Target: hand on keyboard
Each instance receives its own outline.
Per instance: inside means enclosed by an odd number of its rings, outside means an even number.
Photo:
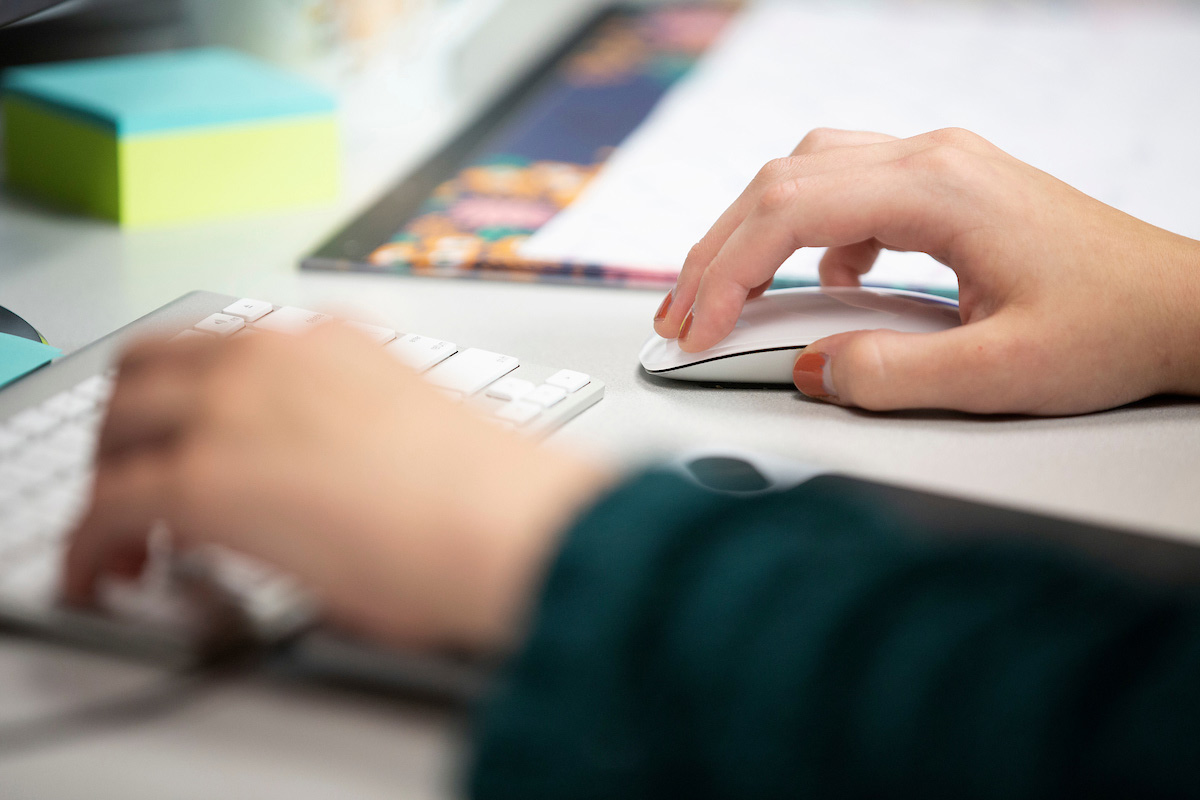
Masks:
[[[357,629],[394,642],[501,647],[511,635],[532,581],[559,528],[609,480],[604,470],[521,437],[442,394],[470,389],[467,374],[447,373],[441,386],[422,378],[379,345],[370,328],[294,321],[311,331],[297,335],[224,336],[223,330],[242,327],[234,320],[213,321],[216,334],[134,346],[123,359],[101,435],[91,505],[72,537],[66,576],[67,597],[75,603],[90,602],[101,574],[137,572],[152,525],[165,521],[178,547],[215,543],[255,556],[296,576],[319,596],[328,614]],[[429,360],[418,342],[410,342],[414,356]]]

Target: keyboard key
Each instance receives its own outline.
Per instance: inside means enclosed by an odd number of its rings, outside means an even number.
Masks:
[[[247,323],[256,321],[273,310],[273,304],[264,301],[243,298],[223,309],[223,314],[240,317]]]
[[[39,481],[39,476],[11,461],[0,462],[0,485],[4,485],[7,492],[13,495],[23,493]]]
[[[38,446],[33,446],[20,451],[8,459],[7,464],[34,476],[35,482],[46,479],[58,472],[76,464],[73,458],[50,449]]]
[[[352,321],[347,323],[348,326],[364,334],[376,344],[380,345],[384,345],[396,339],[398,334],[395,330],[359,322]]]
[[[77,385],[72,391],[81,396],[101,404],[107,402],[113,390],[114,381],[111,376],[104,374],[99,374],[86,379]]]
[[[396,340],[385,346],[385,350],[415,370],[422,372],[431,368],[457,353],[457,346],[453,343],[415,334],[409,334]]]
[[[549,408],[564,400],[567,394],[566,390],[556,386],[552,386],[548,384],[542,384],[533,391],[523,397],[523,401],[535,403],[545,408]]]
[[[535,387],[532,382],[514,377],[508,377],[498,380],[487,388],[486,395],[493,398],[509,401],[516,400],[533,391]]]
[[[218,335],[222,337],[228,336],[242,329],[246,323],[241,317],[220,313],[211,315],[195,325],[197,330]]]
[[[64,391],[43,402],[42,409],[53,415],[66,419],[72,418],[89,411],[95,408],[95,402],[84,398],[71,391]]]
[[[31,513],[46,523],[45,533],[50,536],[60,537],[66,534],[84,509],[80,497],[71,494],[59,487],[57,481],[50,483],[46,489],[31,499],[24,507]]]
[[[573,393],[590,383],[590,376],[580,372],[564,369],[547,378],[545,382],[550,385],[563,389],[568,393]]]
[[[21,450],[15,455],[0,462],[0,483],[12,488],[17,492],[23,492],[37,482],[37,475],[25,468],[20,461],[25,451]]]
[[[12,548],[27,546],[45,538],[50,526],[48,521],[28,507],[27,501],[23,498],[21,503],[4,516],[3,541],[10,553]]]
[[[468,395],[474,394],[518,367],[519,363],[517,358],[503,355],[479,349],[472,348],[465,351],[431,369],[426,375],[427,379],[435,385]]]
[[[25,441],[25,436],[9,426],[5,424],[0,426],[0,456],[14,449]]]
[[[40,408],[30,408],[16,415],[10,419],[8,425],[15,432],[29,436],[37,436],[46,433],[58,425],[63,419],[58,416]]]
[[[543,407],[537,404],[516,400],[508,403],[496,410],[495,415],[499,419],[508,421],[518,425],[525,424],[542,413]]]
[[[11,509],[10,507],[15,499],[20,495],[20,487],[12,483],[0,481],[0,541],[3,541],[4,520],[6,515]],[[5,474],[3,468],[0,466],[0,478]]]
[[[260,318],[254,323],[254,327],[263,330],[279,333],[296,334],[311,330],[334,319],[331,315],[321,313],[294,307],[284,306]]]
[[[88,429],[81,426],[65,425],[52,433],[38,444],[41,448],[59,455],[69,466],[82,466],[89,461],[96,443],[94,434]]]

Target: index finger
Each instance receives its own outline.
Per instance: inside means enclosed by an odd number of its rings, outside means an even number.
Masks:
[[[138,456],[127,463],[102,465],[98,471],[92,491],[89,509],[70,536],[64,567],[63,591],[66,601],[78,605],[87,605],[93,600],[98,579],[113,566],[114,561],[131,553],[142,551],[153,524],[164,516],[168,481],[161,456]]]
[[[705,273],[731,236],[752,212],[762,195],[773,186],[804,175],[814,175],[893,156],[895,147],[904,146],[896,137],[870,132],[818,129],[809,133],[788,158],[775,159],[764,166],[741,194],[687,255],[674,288],[655,321],[655,330],[661,337],[674,338],[679,332],[687,314],[694,303],[698,287]],[[749,288],[752,293],[760,293],[768,287],[773,276],[773,271]]]
[[[957,229],[963,208],[944,190],[895,161],[799,178],[771,188],[731,236],[700,279],[692,312],[685,321],[679,345],[685,352],[697,352],[715,346],[733,330],[750,291],[774,273],[786,258],[801,247],[833,247],[876,238],[903,248],[935,252],[943,250]]]

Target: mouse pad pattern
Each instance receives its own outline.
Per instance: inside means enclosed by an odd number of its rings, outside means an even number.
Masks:
[[[629,285],[662,284],[663,276],[602,265],[565,265],[526,260],[518,254],[524,241],[576,198],[609,156],[646,117],[671,86],[685,75],[720,35],[738,10],[735,4],[694,4],[615,12],[552,68],[551,78],[525,99],[520,112],[495,129],[450,178],[439,185],[413,218],[403,223],[387,242],[375,248],[368,257],[331,264],[309,260],[304,266],[441,276],[491,276],[522,280],[566,280]]]

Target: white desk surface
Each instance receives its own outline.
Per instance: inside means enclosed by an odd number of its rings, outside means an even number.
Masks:
[[[585,370],[608,382],[607,397],[551,440],[628,464],[696,444],[729,443],[784,454],[862,475],[1200,541],[1200,402],[1161,400],[1096,415],[1064,419],[983,419],[937,414],[871,415],[811,402],[788,390],[716,390],[650,380],[639,374],[636,358],[661,292],[298,272],[297,259],[351,215],[418,153],[430,135],[407,129],[389,137],[392,144],[350,154],[347,199],[336,207],[264,218],[124,234],[106,224],[63,217],[0,195],[0,301],[35,323],[53,344],[73,350],[194,288],[311,307],[357,310],[358,316],[512,354],[541,364]],[[438,797],[451,795],[465,728],[461,717],[426,705],[243,678],[207,690],[188,703],[116,726],[95,727],[6,752],[4,735],[17,723],[147,685],[164,676],[146,667],[6,637],[0,639],[0,795],[13,798],[246,797]]]

